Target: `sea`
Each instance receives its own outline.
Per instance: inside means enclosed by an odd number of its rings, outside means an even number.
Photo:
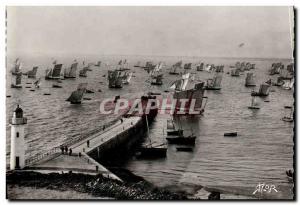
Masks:
[[[293,169],[294,143],[294,123],[285,122],[281,120],[284,116],[290,115],[291,110],[283,106],[292,106],[294,102],[293,90],[287,90],[273,86],[269,96],[257,99],[260,110],[251,110],[247,108],[251,103],[251,90],[259,90],[259,85],[269,79],[276,80],[278,75],[269,76],[268,71],[273,63],[282,62],[285,66],[294,61],[290,59],[220,58],[205,57],[163,56],[126,56],[116,55],[104,56],[98,55],[76,56],[37,56],[26,55],[22,56],[7,56],[6,89],[6,99],[6,145],[7,164],[9,163],[10,147],[10,130],[9,121],[17,104],[21,106],[28,121],[25,138],[27,143],[26,156],[28,158],[56,147],[75,138],[86,136],[98,131],[101,126],[117,119],[117,115],[105,115],[100,113],[99,107],[101,100],[119,95],[124,98],[134,98],[148,92],[160,92],[164,98],[173,92],[164,92],[179,76],[168,74],[170,67],[181,59],[185,63],[193,63],[191,73],[195,75],[195,79],[204,81],[213,77],[214,73],[203,71],[196,71],[195,64],[201,62],[205,64],[224,65],[224,70],[222,82],[222,89],[218,91],[204,91],[207,99],[204,115],[198,116],[181,116],[175,120],[175,125],[184,129],[185,135],[196,134],[196,143],[192,152],[178,152],[175,145],[168,145],[167,158],[153,160],[139,159],[133,156],[126,163],[124,167],[159,187],[181,187],[202,186],[219,190],[225,192],[251,196],[256,187],[260,183],[276,186],[283,190],[282,198],[289,199],[293,197],[291,190],[293,185],[286,178],[285,170]],[[45,80],[45,70],[54,66],[52,62],[62,63],[64,68],[70,66],[75,58],[79,64],[79,70],[87,63],[102,62],[100,67],[92,66],[86,78],[66,79],[61,82],[62,88],[52,88],[53,81]],[[122,89],[108,89],[107,71],[116,67],[120,59],[125,59],[133,73],[133,77],[128,85],[124,85]],[[21,59],[23,72],[31,70],[33,66],[38,66],[37,78],[41,77],[41,87],[35,90],[32,84],[35,80],[23,76],[22,81],[23,89],[11,89],[10,84],[16,79],[10,72],[17,57]],[[246,74],[234,78],[228,74],[237,61],[255,63],[254,75],[257,86],[254,88],[244,87]],[[165,66],[163,69],[164,77],[162,86],[150,86],[149,81],[149,74],[144,69],[133,66],[139,61],[144,64],[148,61],[155,63],[164,62]],[[150,128],[149,139],[158,143],[166,143],[166,121],[172,117],[166,114],[157,116]],[[84,95],[91,100],[85,100],[79,105],[72,105],[66,100],[79,84],[84,82],[88,83],[88,88],[96,92]],[[238,132],[238,137],[224,137],[224,132]],[[50,92],[52,95],[43,95]]]

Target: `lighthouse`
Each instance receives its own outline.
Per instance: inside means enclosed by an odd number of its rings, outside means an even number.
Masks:
[[[21,169],[25,167],[25,152],[26,148],[25,143],[25,127],[27,123],[27,118],[23,117],[23,111],[18,105],[13,114],[13,116],[10,122],[11,128],[11,142],[10,163],[10,169],[13,170],[17,169]]]

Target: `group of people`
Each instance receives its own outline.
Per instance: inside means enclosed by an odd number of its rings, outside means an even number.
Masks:
[[[72,149],[67,147],[68,146],[62,146],[60,147],[62,154],[67,154],[71,155],[72,153]]]

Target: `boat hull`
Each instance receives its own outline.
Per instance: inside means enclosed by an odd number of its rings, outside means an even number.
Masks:
[[[187,152],[192,152],[193,150],[193,148],[191,147],[176,147],[177,152],[178,151]]]
[[[232,132],[228,133],[224,133],[224,137],[236,137],[237,136],[237,132]]]
[[[167,148],[148,147],[143,147],[138,150],[138,152],[137,157],[142,158],[162,158],[166,157],[167,153]]]
[[[11,84],[11,88],[22,88],[22,85],[19,85]]]
[[[189,145],[195,145],[195,141],[196,137],[181,137],[177,136],[179,137],[166,137],[167,140],[169,144],[174,144]]]
[[[204,89],[209,90],[221,90],[221,87],[207,87]]]

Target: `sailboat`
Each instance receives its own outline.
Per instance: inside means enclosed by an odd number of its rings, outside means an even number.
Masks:
[[[157,145],[153,146],[154,144],[154,142],[151,142],[150,132],[149,131],[148,117],[149,116],[145,115],[147,130],[147,137],[148,143],[147,143],[139,148],[138,157],[145,158],[165,158],[167,153],[167,148],[164,143]]]
[[[196,66],[196,70],[199,71],[203,71],[204,67],[204,63],[200,63],[202,64],[199,64]]]
[[[100,67],[101,65],[101,61],[99,61],[93,66]]]
[[[204,69],[205,71],[210,72],[212,71],[212,65],[207,64]]]
[[[151,72],[150,77],[151,75],[151,85],[162,85],[163,83],[162,78],[163,80],[163,74],[161,73],[162,63],[160,62],[161,63],[157,64]]]
[[[76,78],[76,72],[78,64],[79,63],[75,62],[73,63],[72,64],[72,65],[64,70],[64,78]]]
[[[23,75],[27,75],[29,79],[30,78],[35,78],[36,77],[37,69],[38,71],[38,66],[34,66],[33,69],[23,74]]]
[[[193,132],[189,136],[185,137],[183,133],[183,130],[181,129],[176,136],[174,135],[167,136],[166,139],[167,140],[169,144],[173,144],[188,145],[195,145],[195,141],[196,137]]]
[[[87,83],[80,83],[77,88],[77,90],[73,91],[70,96],[66,101],[68,101],[72,104],[81,104],[81,101],[84,93],[85,93],[87,85]]]
[[[163,80],[162,82],[163,76],[163,74],[159,74],[157,75],[152,77],[151,81],[151,85],[163,85]]]
[[[172,66],[170,73],[169,71],[170,76],[171,75],[179,75],[180,74],[177,70],[177,69],[181,69],[182,67],[182,61],[180,61],[176,63]]]
[[[153,63],[150,61],[148,61],[144,64],[146,65],[140,66],[140,68],[144,68],[144,70],[147,70],[153,67]]]
[[[240,75],[240,70],[236,68],[236,69],[231,70],[231,76],[235,77],[239,77]]]
[[[123,87],[122,83],[123,85],[123,76],[121,71],[117,70],[109,70],[108,73],[109,88],[121,88]]]
[[[20,72],[16,74],[16,80],[14,85],[12,82],[11,87],[12,88],[22,88],[21,80],[22,78],[22,73]]]
[[[194,84],[194,88],[190,89],[187,90],[186,88],[188,84],[189,78],[189,73],[182,75],[182,79],[173,82],[170,88],[174,90],[173,99],[176,100],[175,111],[174,115],[178,112],[189,114],[189,111],[191,103],[194,102],[194,111],[199,111],[201,115],[204,111],[204,109],[206,104],[206,102],[202,108],[203,102],[203,98],[207,98],[205,97],[204,96],[204,90],[205,92],[204,82],[201,82]],[[188,100],[185,105],[185,107],[181,106],[180,98],[181,99],[188,99]]]
[[[250,109],[259,109],[261,108],[257,105],[256,100],[256,96],[252,96],[251,105],[247,107]]]
[[[254,79],[254,74],[249,72],[250,73],[247,73],[245,81],[245,86],[248,87],[252,86],[256,86]]]
[[[261,84],[258,92],[253,91],[251,92],[251,96],[268,96],[271,88],[271,85],[266,83],[262,84]]]
[[[88,69],[87,67],[83,67],[85,68],[81,68],[83,69],[79,71],[79,76],[82,77],[87,77],[87,73]]]
[[[293,118],[294,110],[292,106],[290,114],[288,116],[284,116],[282,119],[283,121],[288,122],[293,122]]]
[[[207,84],[205,88],[207,90],[221,90],[221,88],[222,74],[220,73],[216,73],[213,79],[209,79],[207,80]]]
[[[184,65],[184,69],[191,69],[192,63],[187,63],[185,64]]]
[[[12,71],[11,71],[13,75],[16,75],[21,72],[21,63],[18,57],[15,61],[14,67],[13,67]]]
[[[40,80],[41,82],[41,78],[38,79],[38,80],[33,83],[36,88],[39,88],[41,84]]]
[[[290,80],[284,80],[284,84],[282,86],[284,89],[289,90],[293,88],[294,84],[294,78]]]
[[[50,80],[54,79],[56,80],[61,78],[61,74],[62,64],[54,64],[54,67],[52,69],[48,69],[46,70],[46,74],[45,78],[46,80]]]
[[[220,72],[220,73],[224,72],[224,65],[219,65],[221,66],[216,66],[215,72],[218,72],[216,73]]]
[[[294,77],[293,76],[287,69],[281,69],[280,72],[280,77],[284,80],[290,80]]]
[[[141,67],[141,62],[139,61],[133,66],[136,67]]]
[[[125,72],[125,74],[123,76],[122,83],[125,84],[129,84],[133,74],[132,72]]]

